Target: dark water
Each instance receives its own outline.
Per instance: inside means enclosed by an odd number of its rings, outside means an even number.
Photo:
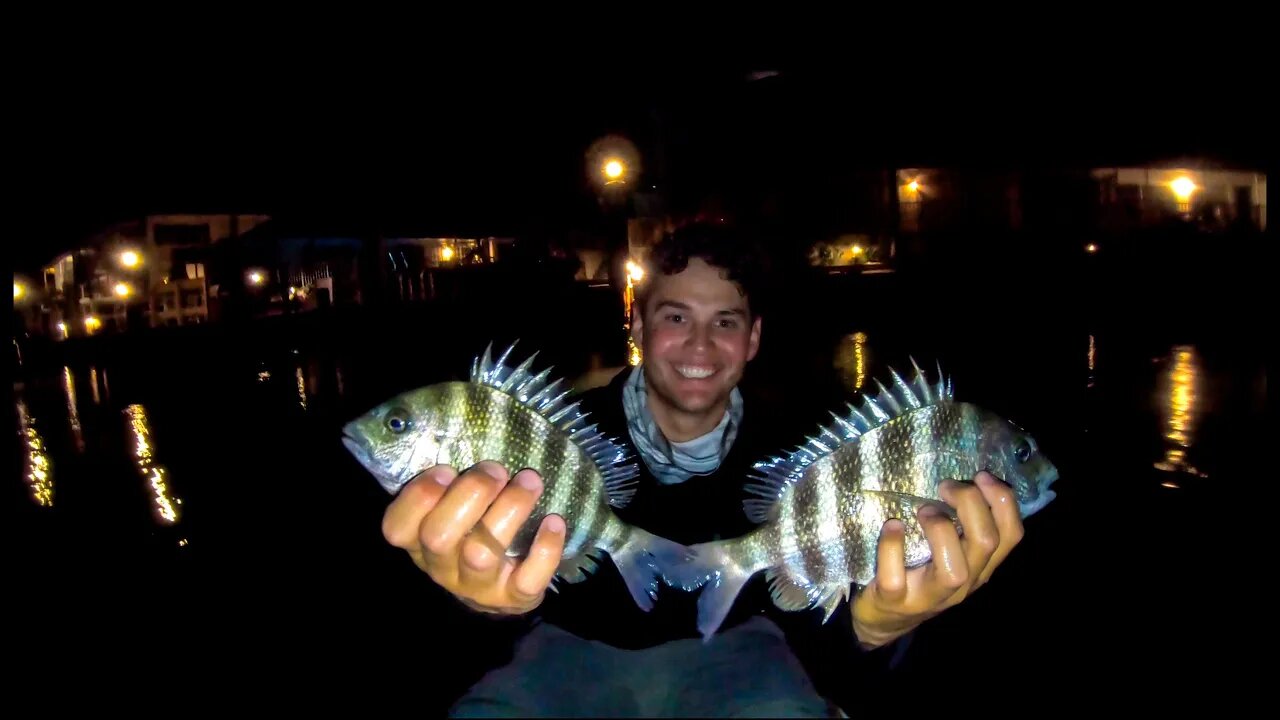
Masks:
[[[109,700],[186,709],[252,701],[262,707],[379,707],[407,702],[437,714],[503,651],[475,640],[487,620],[440,613],[446,599],[402,555],[383,544],[378,523],[388,498],[336,442],[339,424],[397,389],[464,374],[475,351],[515,339],[569,376],[624,363],[625,343],[615,298],[602,289],[532,304],[508,299],[493,307],[462,303],[434,310],[270,324],[253,330],[200,330],[158,341],[77,350],[63,364],[21,367],[15,383],[15,459],[5,495],[10,644],[24,680],[57,700],[73,703]],[[749,377],[761,390],[785,395],[816,424],[849,398],[861,364],[864,384],[915,357],[931,367],[936,358],[953,377],[957,396],[987,404],[1029,428],[1061,471],[1058,500],[1028,522],[1026,540],[980,593],[922,628],[904,666],[892,677],[851,676],[832,666],[812,668],[825,689],[851,709],[917,692],[920,703],[970,685],[1067,702],[1109,688],[1170,698],[1181,682],[1222,661],[1222,605],[1204,600],[1235,559],[1224,491],[1258,483],[1266,386],[1260,339],[1225,329],[1219,321],[1231,301],[1215,307],[1183,285],[1150,280],[1150,292],[1122,301],[1086,281],[1033,301],[1010,302],[1005,290],[885,276],[858,280],[818,278],[783,303]]]

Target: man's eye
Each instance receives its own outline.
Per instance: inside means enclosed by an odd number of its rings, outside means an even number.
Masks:
[[[683,322],[683,316],[676,314],[670,314],[666,316],[666,320],[670,322]]]
[[[730,319],[720,320],[720,327],[728,329],[732,329],[737,327],[737,321]]]

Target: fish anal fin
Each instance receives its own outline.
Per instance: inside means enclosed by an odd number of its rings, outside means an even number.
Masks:
[[[844,600],[848,597],[851,585],[843,583],[834,583],[823,586],[823,594],[817,602],[817,605],[822,608],[824,614],[822,622],[826,623]]]
[[[804,587],[798,584],[783,571],[771,569],[766,572],[766,578],[773,601],[780,609],[788,611],[799,611],[812,607],[817,597],[814,587]]]
[[[563,559],[556,571],[556,575],[566,583],[572,584],[584,581],[598,569],[598,561],[584,552],[576,556]]]

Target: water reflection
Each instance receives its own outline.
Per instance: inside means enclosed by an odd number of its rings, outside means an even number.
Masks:
[[[1173,364],[1162,380],[1162,394],[1166,399],[1162,408],[1166,445],[1165,456],[1153,466],[1165,472],[1181,472],[1206,477],[1187,462],[1187,452],[1193,443],[1195,425],[1198,414],[1198,389],[1201,372],[1193,346],[1176,346],[1172,352]],[[1177,487],[1172,482],[1165,482],[1165,487]]]
[[[862,332],[856,332],[841,338],[834,354],[834,364],[843,385],[850,391],[860,390],[865,382],[867,362],[867,335]]]
[[[141,404],[130,404],[124,411],[129,420],[134,443],[134,456],[141,475],[153,491],[157,517],[170,524],[176,523],[178,519],[177,505],[181,505],[181,498],[171,497],[165,478],[168,470],[155,461],[151,433],[145,409]]]
[[[63,386],[66,399],[69,423],[73,441],[77,452],[84,452],[85,446],[81,425],[78,413],[78,406],[74,380],[71,370],[67,365],[63,367]]]
[[[96,366],[90,366],[90,372],[89,379],[92,399],[95,405],[101,405],[101,400],[98,383],[98,372]]]
[[[30,487],[33,500],[38,504],[45,507],[53,507],[53,483],[52,470],[43,439],[35,428],[35,419],[31,417],[23,398],[19,395],[16,402],[19,424],[19,435],[23,441],[24,459],[23,473]]]
[[[299,364],[296,368],[296,384],[300,407],[305,411],[307,408],[307,392],[306,383],[302,367]]]
[[[1087,387],[1093,387],[1095,383],[1095,368],[1096,352],[1095,337],[1091,334],[1088,338],[1087,367],[1088,366]]]

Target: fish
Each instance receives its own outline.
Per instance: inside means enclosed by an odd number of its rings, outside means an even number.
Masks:
[[[663,569],[665,583],[687,591],[702,590],[697,601],[697,628],[708,642],[725,619],[746,581],[763,570],[773,603],[785,611],[823,610],[823,625],[856,586],[866,587],[875,577],[878,542],[884,522],[897,518],[905,525],[905,564],[909,569],[929,563],[932,553],[915,514],[929,504],[942,511],[962,534],[956,511],[941,499],[939,488],[946,479],[968,482],[983,469],[1011,485],[1022,518],[1040,511],[1057,496],[1051,488],[1059,473],[1027,430],[982,406],[956,400],[950,377],[944,378],[940,364],[936,385],[931,385],[912,357],[916,375],[909,385],[891,366],[892,390],[878,379],[879,393],[864,393],[861,408],[847,402],[847,413],[830,412],[833,421],[793,451],[755,463],[747,479],[743,509],[757,527],[742,537],[691,545],[688,556]]]
[[[564,378],[550,380],[551,367],[534,374],[531,370],[537,351],[513,369],[507,362],[517,340],[496,361],[492,359],[492,343],[473,361],[468,381],[445,381],[402,392],[344,424],[341,443],[387,492],[394,494],[429,467],[444,463],[463,470],[485,459],[500,463],[514,476],[520,469],[532,468],[541,475],[545,487],[528,519],[517,532],[506,553],[511,558],[526,558],[542,519],[549,514],[561,515],[567,525],[562,559],[548,589],[559,592],[557,581],[570,584],[584,581],[598,570],[602,554],[609,556],[637,605],[647,613],[656,603],[661,567],[687,559],[688,548],[622,521],[613,510],[627,507],[637,488],[639,469],[634,457],[614,438],[603,435],[582,410],[571,389],[559,391]]]

